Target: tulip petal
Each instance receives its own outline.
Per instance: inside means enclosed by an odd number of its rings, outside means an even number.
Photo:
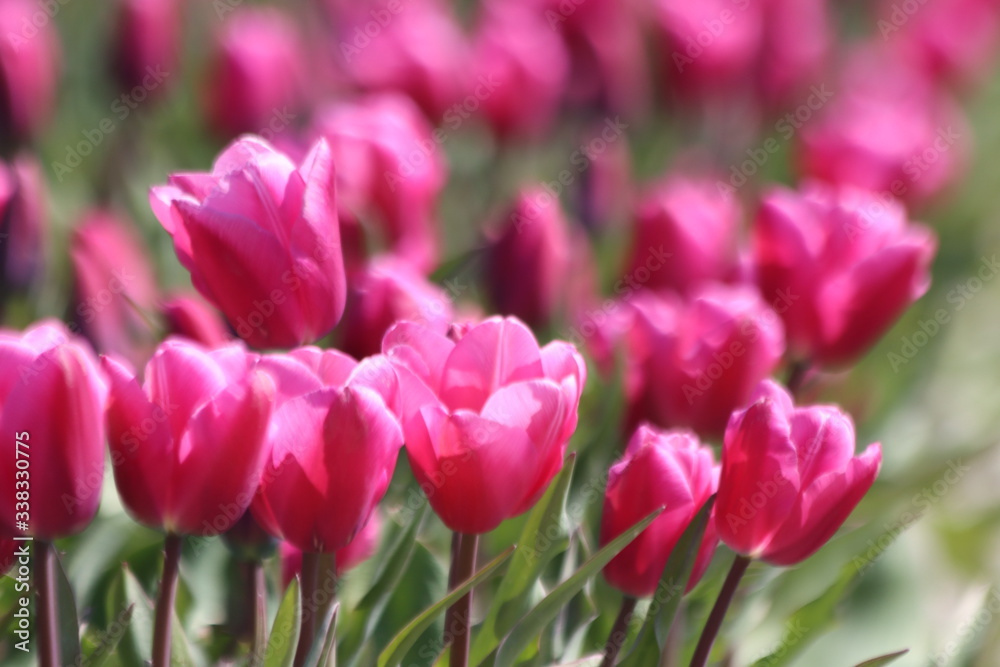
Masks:
[[[173,442],[180,443],[191,417],[208,398],[222,391],[227,385],[227,377],[208,352],[197,345],[181,339],[170,339],[160,346],[146,367],[144,390],[151,401],[162,408],[167,418]]]
[[[454,343],[444,335],[421,324],[410,322],[399,322],[390,328],[383,337],[382,346],[383,353],[394,362],[407,368],[433,391],[438,391],[446,362],[455,347]]]

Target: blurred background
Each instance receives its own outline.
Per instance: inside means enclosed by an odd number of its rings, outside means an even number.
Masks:
[[[787,664],[838,667],[908,647],[899,665],[1000,665],[1000,279],[1000,48],[1000,4],[994,0],[902,0],[879,2],[804,0],[567,0],[326,2],[0,0],[3,155],[3,325],[18,329],[47,316],[73,323],[102,351],[141,363],[164,332],[185,329],[176,294],[197,298],[148,202],[148,189],[176,171],[206,171],[222,148],[240,133],[258,133],[298,159],[317,136],[328,137],[338,158],[342,232],[357,293],[340,328],[326,341],[363,356],[379,346],[349,325],[364,309],[359,299],[392,270],[370,259],[391,247],[455,319],[526,308],[541,339],[564,338],[581,345],[593,363],[572,448],[580,452],[572,497],[580,499],[569,559],[595,550],[604,472],[626,440],[620,373],[598,330],[603,306],[626,275],[636,216],[668,178],[692,176],[740,222],[733,240],[742,243],[762,189],[812,180],[863,187],[903,200],[911,217],[933,228],[939,241],[931,288],[857,365],[813,380],[804,391],[807,400],[839,403],[856,418],[859,446],[881,441],[885,465],[876,485],[834,540],[802,565],[786,570],[754,565],[724,633],[734,646],[728,664]],[[85,623],[106,628],[117,614],[114,570],[123,562],[151,588],[160,555],[160,538],[125,517],[108,475],[98,520],[68,545],[65,563]],[[193,651],[204,665],[223,653],[230,556],[218,541],[190,546],[180,598],[181,618],[204,648]],[[379,646],[445,590],[448,534],[433,516],[420,529],[420,547],[375,633]],[[512,210],[555,197],[566,220],[563,237],[540,240],[552,271],[498,274],[489,257]],[[590,627],[561,639],[579,657],[600,650],[617,609],[619,595],[599,579],[575,600],[562,620],[568,629]],[[694,638],[732,557],[724,547],[688,603],[683,632]],[[386,534],[393,532],[416,487],[403,456],[384,506]],[[348,575],[342,600],[363,596],[379,556]],[[487,538],[483,559],[515,540],[521,523],[513,519]],[[821,596],[848,571],[852,580],[835,595]],[[819,597],[810,617],[791,614]],[[2,664],[20,664],[0,643]],[[536,312],[521,297],[541,293]],[[740,273],[738,251],[727,270]],[[412,664],[432,664],[414,651]]]

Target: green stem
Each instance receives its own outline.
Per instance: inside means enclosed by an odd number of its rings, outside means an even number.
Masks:
[[[452,638],[449,667],[467,667],[469,654],[472,590],[454,603],[447,612],[444,631],[445,639]],[[468,579],[474,574],[478,542],[478,534],[461,534],[456,532],[453,536],[452,551],[453,558],[449,578],[449,587],[453,588]]]
[[[807,360],[799,360],[792,363],[786,383],[786,387],[793,398],[797,400],[799,396],[811,369],[811,363]]]
[[[35,569],[36,587],[38,598],[40,625],[39,632],[40,654],[40,667],[60,667],[61,661],[58,627],[58,609],[56,585],[56,552],[52,544],[42,541],[36,541],[37,549]]]
[[[605,645],[604,656],[600,667],[612,667],[615,663],[618,655],[627,637],[627,628],[636,607],[637,599],[630,596],[624,596],[618,615],[612,627]]]
[[[691,661],[690,667],[704,667],[707,663],[714,641],[720,629],[726,613],[741,580],[751,562],[750,558],[741,555],[737,555],[722,587],[706,623]]]
[[[250,598],[253,602],[254,608],[252,627],[252,638],[250,667],[259,667],[263,662],[266,645],[267,601],[267,593],[265,575],[263,565],[260,560],[255,560],[247,564],[250,570],[249,577],[249,586]]]
[[[304,552],[302,562],[302,622],[300,636],[294,664],[298,667],[304,665],[317,638],[317,629],[326,616],[327,611],[334,602],[336,593],[336,575],[335,554],[329,554]]]
[[[164,551],[164,567],[158,599],[156,604],[152,659],[154,667],[169,667],[171,656],[171,625],[176,594],[182,543],[183,537],[169,532],[165,538]]]

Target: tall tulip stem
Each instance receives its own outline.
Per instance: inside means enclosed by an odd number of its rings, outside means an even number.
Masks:
[[[607,639],[604,651],[604,657],[601,663],[601,667],[613,667],[626,638],[627,628],[636,607],[637,599],[630,596],[625,596],[622,601],[620,610]]]
[[[467,667],[470,642],[471,609],[472,591],[469,592],[452,605],[447,612],[444,631],[445,643],[451,638],[450,667]],[[452,560],[449,578],[449,588],[453,588],[470,578],[474,574],[479,535],[454,532],[453,536],[452,549]]]
[[[262,664],[265,650],[267,614],[267,592],[265,576],[263,565],[260,560],[255,559],[247,564],[249,571],[249,579],[248,584],[251,599],[254,605],[252,627],[251,666],[256,667]]]
[[[171,658],[171,624],[176,594],[182,543],[182,537],[172,533],[168,533],[165,539],[164,550],[164,567],[159,594],[156,605],[153,644],[153,667],[169,667]]]
[[[60,667],[61,661],[58,626],[58,610],[55,569],[56,565],[56,554],[54,546],[45,541],[36,541],[37,549],[36,559],[35,584],[38,597],[38,614],[40,621],[39,635],[41,667]]]
[[[691,662],[689,667],[705,667],[715,639],[720,629],[726,613],[741,580],[751,562],[750,558],[741,555],[737,555],[722,587],[702,632]]]
[[[336,568],[334,554],[303,552],[301,574],[302,608],[302,620],[299,641],[294,664],[298,667],[305,663],[317,638],[317,629],[325,617],[328,609],[333,604],[336,592]]]

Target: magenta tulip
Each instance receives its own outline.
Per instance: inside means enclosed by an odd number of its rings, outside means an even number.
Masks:
[[[303,101],[306,76],[306,59],[301,47],[302,39],[291,17],[276,8],[244,7],[229,10],[215,37],[214,51],[210,65],[205,102],[209,123],[216,132],[228,139],[246,133],[267,134],[285,129],[297,113]]]
[[[706,437],[721,435],[732,411],[745,405],[760,381],[768,377],[779,364],[785,349],[782,321],[753,288],[748,286],[732,287],[709,284],[704,286],[686,302],[644,294],[632,300],[635,313],[627,333],[628,371],[626,393],[630,403],[630,423],[649,420],[666,427],[689,427]]]
[[[51,114],[55,98],[60,56],[58,35],[54,25],[37,3],[30,0],[6,0],[0,3],[0,33],[4,40],[4,48],[0,49],[0,137],[23,141],[38,131]],[[40,22],[36,17],[41,13],[45,20]]]
[[[576,426],[579,399],[586,377],[585,362],[573,346],[558,340],[540,349],[531,331],[517,319],[493,317],[479,324],[463,326],[456,332],[457,342],[415,323],[401,323],[388,330],[382,348],[398,369],[401,400],[396,408],[402,419],[408,456],[418,482],[427,494],[432,507],[451,530],[468,534],[484,533],[533,506],[562,465],[566,445]]]
[[[178,535],[215,535],[231,528],[247,509],[257,489],[267,453],[266,434],[275,388],[269,377],[256,369],[257,357],[236,343],[211,351],[185,339],[169,339],[161,344],[146,367],[142,383],[123,365],[104,356],[101,363],[110,379],[111,390],[107,418],[111,456],[117,489],[126,509],[140,523]]]
[[[234,142],[216,160],[212,173],[177,173],[170,175],[169,184],[152,188],[150,200],[155,215],[173,238],[175,250],[182,265],[189,270],[196,289],[223,312],[239,336],[255,347],[288,347],[316,340],[330,331],[341,318],[347,293],[335,201],[334,164],[328,144],[320,139],[297,168],[290,159],[259,138],[247,137]]]
[[[493,237],[489,248],[485,273],[490,296],[497,312],[517,317],[532,327],[543,327],[551,323],[564,307],[570,278],[570,227],[562,211],[558,198],[553,197],[540,186],[522,190],[512,207],[490,233]]]
[[[131,92],[136,87],[145,88],[149,95],[162,93],[160,82],[169,82],[176,66],[180,49],[183,2],[179,0],[118,0],[112,67],[121,89]],[[148,85],[154,81],[158,83],[154,86]]]
[[[726,431],[718,496],[715,508],[716,526],[721,540],[737,553],[752,558],[759,558],[776,565],[792,565],[806,559],[827,542],[840,527],[874,482],[881,465],[881,446],[873,443],[859,456],[855,456],[855,433],[850,416],[833,406],[815,406],[795,408],[787,391],[771,381],[765,381],[758,389],[755,402],[748,408],[733,415]]]
[[[30,287],[35,280],[43,274],[46,244],[48,235],[45,183],[41,165],[33,155],[22,152],[8,165],[0,164],[0,232],[5,234],[0,250],[4,279],[8,286],[24,289]]]
[[[104,473],[104,444],[103,413],[107,392],[92,351],[84,341],[72,336],[60,322],[48,321],[34,325],[23,333],[0,331],[0,426],[8,436],[0,447],[0,478],[7,480],[0,487],[0,534],[33,536],[44,541],[70,536],[83,530],[97,513]]]
[[[734,272],[736,260],[736,242],[742,214],[736,198],[720,193],[714,179],[670,175],[639,198],[634,214],[635,228],[624,281],[630,288],[671,289],[683,294],[689,293],[702,282],[728,280]]]
[[[198,296],[193,294],[176,293],[161,302],[160,309],[166,323],[168,334],[186,337],[209,348],[219,347],[232,340],[224,322],[218,312]]]
[[[338,551],[350,543],[363,530],[388,486],[403,439],[398,421],[377,389],[379,383],[368,381],[369,373],[388,366],[377,356],[360,363],[334,350],[299,348],[286,355],[267,355],[260,364],[275,380],[278,396],[269,436],[271,451],[252,510],[262,528],[308,553],[328,553]]]
[[[157,288],[152,264],[140,237],[132,224],[112,211],[93,210],[86,213],[73,231],[70,240],[70,252],[75,278],[75,320],[99,352],[123,357],[135,364],[142,364],[151,354],[154,344],[149,318],[156,307]]]
[[[718,474],[711,448],[700,443],[694,434],[683,431],[661,431],[642,424],[632,436],[623,457],[610,468],[601,523],[600,544],[604,545],[661,506],[667,509],[605,566],[604,575],[610,583],[631,597],[645,597],[653,595],[668,559],[684,531],[717,488]],[[718,541],[711,520],[706,527],[687,586],[688,591],[697,583],[708,566]]]
[[[815,187],[798,192],[775,188],[764,196],[753,227],[753,252],[758,282],[766,299],[772,302],[785,323],[789,349],[794,357],[832,366],[847,364],[866,352],[916,299],[926,293],[930,282],[929,267],[936,249],[936,238],[928,229],[908,222],[904,208],[892,199],[850,189],[832,190]]]
[[[363,271],[353,276],[348,296],[348,303],[340,329],[342,336],[339,347],[349,354],[361,358],[378,353],[384,333],[396,322],[402,320],[418,322],[441,334],[446,333],[454,318],[452,302],[445,290],[430,282],[407,263],[391,256],[373,258]]]

